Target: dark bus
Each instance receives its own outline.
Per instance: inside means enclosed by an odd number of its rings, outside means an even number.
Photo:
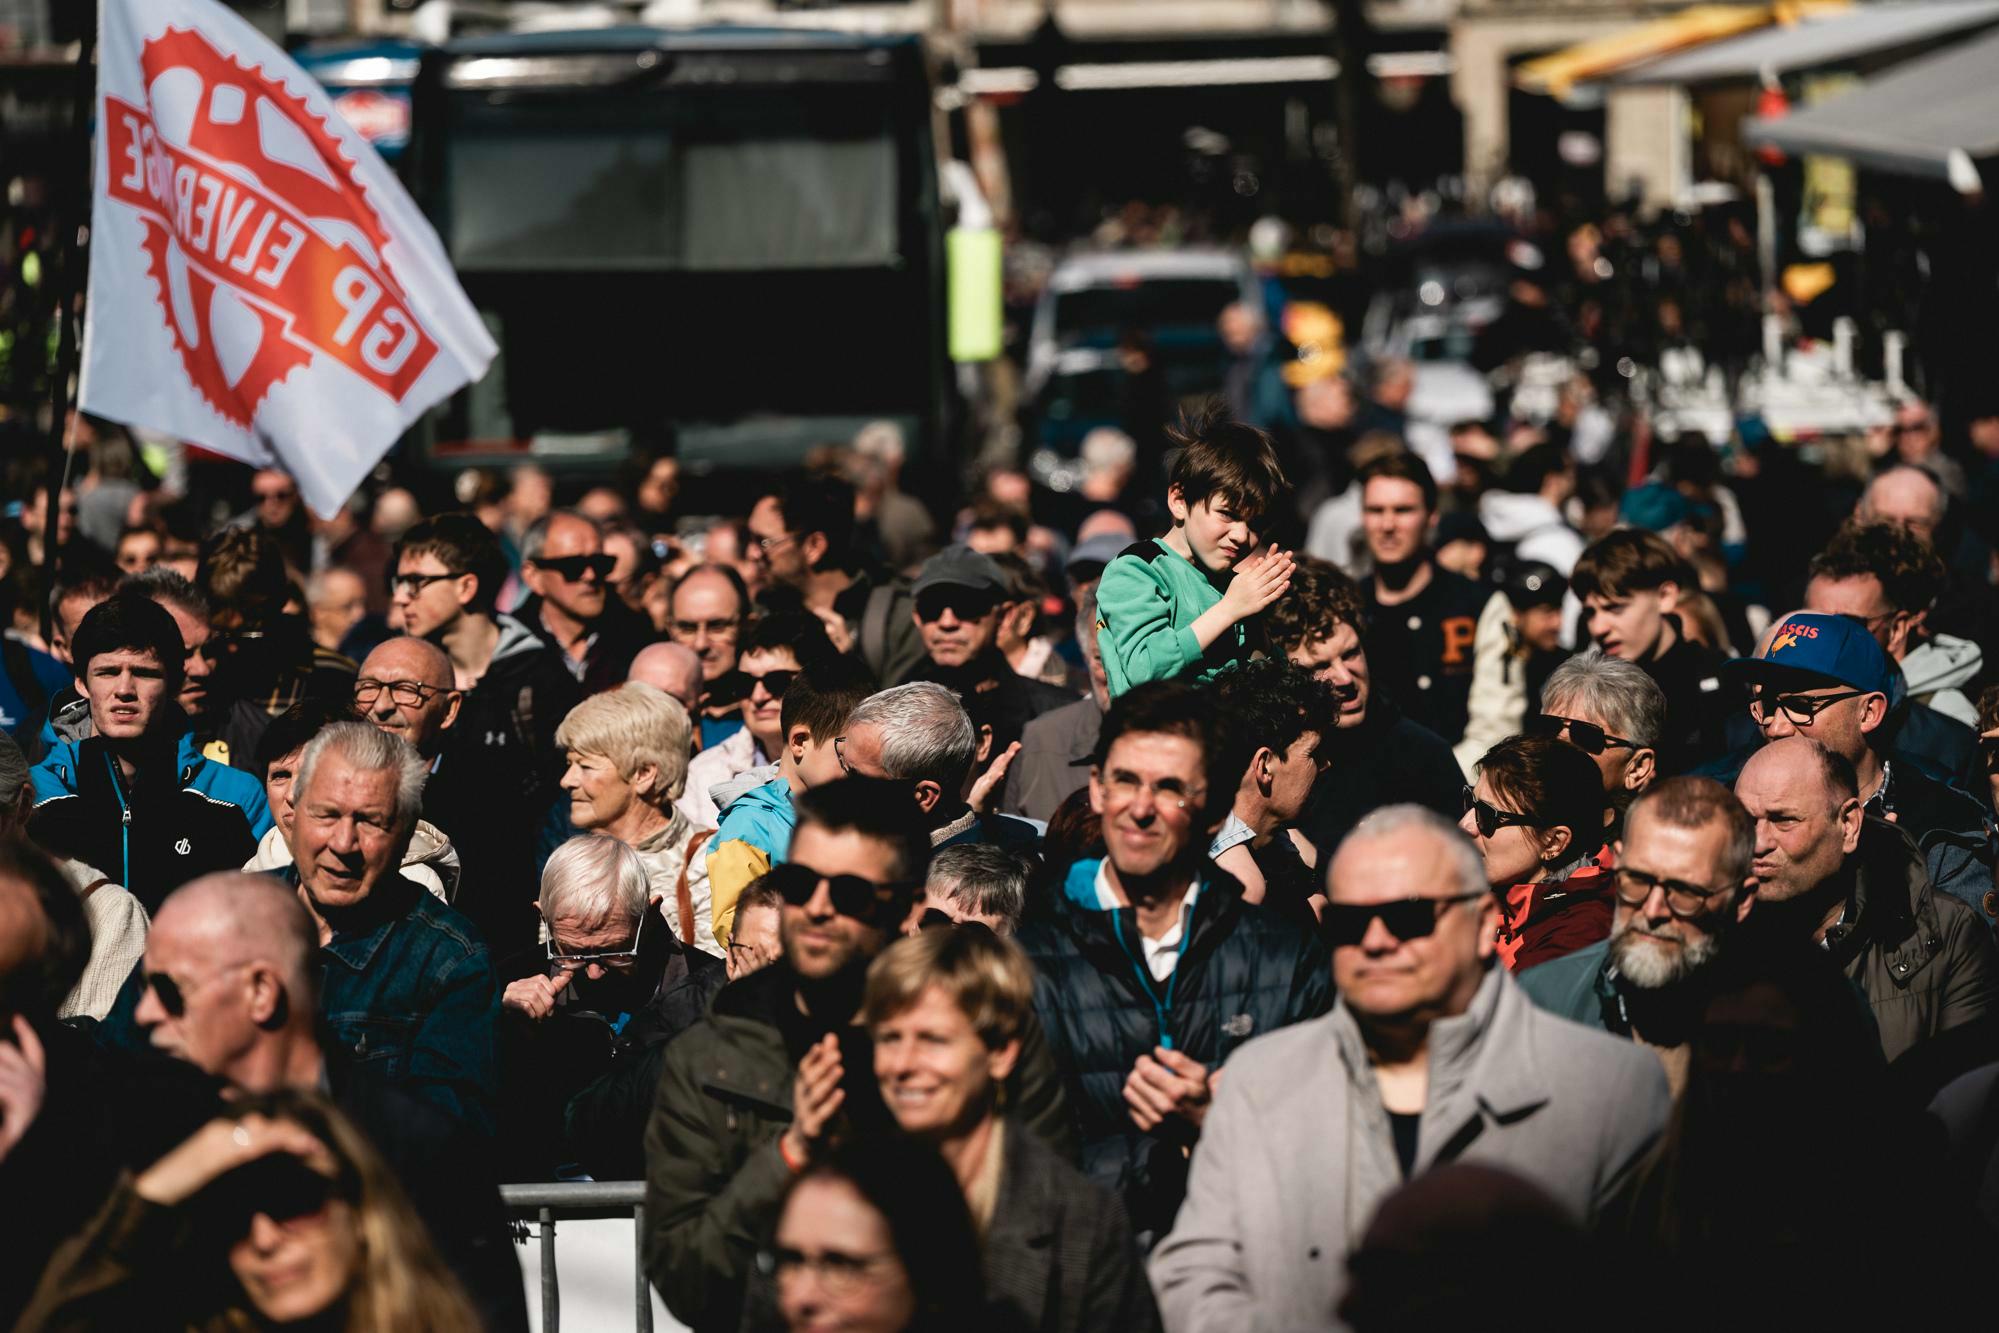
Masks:
[[[557,467],[604,468],[638,447],[671,445],[693,473],[788,466],[816,445],[848,440],[865,421],[888,418],[902,426],[913,461],[947,457],[956,411],[946,340],[945,246],[930,70],[921,38],[759,29],[614,29],[473,37],[425,52],[413,92],[413,128],[401,168],[502,350],[487,376],[434,413],[416,442],[431,460],[448,466],[533,460]]]

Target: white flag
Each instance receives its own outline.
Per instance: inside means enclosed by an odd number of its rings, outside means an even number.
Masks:
[[[497,350],[457,280],[435,232],[373,149],[341,119],[318,84],[244,20],[212,0],[101,0],[92,235],[80,403],[87,412],[164,432],[252,464],[281,466],[296,478],[306,501],[321,514],[332,514],[411,422],[427,408],[482,375]]]

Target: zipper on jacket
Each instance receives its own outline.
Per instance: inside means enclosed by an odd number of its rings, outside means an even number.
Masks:
[[[1169,1050],[1176,1049],[1171,1024],[1171,1008],[1174,988],[1185,954],[1184,946],[1167,981],[1166,993],[1162,999],[1143,959],[1142,944],[1138,955],[1134,955],[1121,927],[1128,908],[1112,911],[1113,935],[1133,967],[1135,975],[1155,1011],[1155,1020],[1162,1047]]]
[[[121,856],[123,861],[124,885],[129,889],[131,885],[129,846],[129,833],[131,822],[131,812],[128,800],[119,780],[116,763],[107,748],[105,752],[105,760],[115,794],[121,805]]]

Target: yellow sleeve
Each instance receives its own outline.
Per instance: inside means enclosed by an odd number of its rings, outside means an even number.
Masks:
[[[716,940],[726,950],[732,928],[738,900],[744,889],[771,868],[771,859],[767,852],[741,840],[732,840],[723,844],[707,856],[713,926]]]

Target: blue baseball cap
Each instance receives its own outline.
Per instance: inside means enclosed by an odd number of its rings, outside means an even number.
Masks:
[[[1838,685],[1888,696],[1892,703],[1898,694],[1897,669],[1863,623],[1845,615],[1796,611],[1780,619],[1762,651],[1754,657],[1732,659],[1722,667],[1726,674],[1752,685],[1767,684],[1797,688],[1821,688]]]
[[[1687,521],[1691,513],[1690,505],[1677,489],[1662,483],[1647,483],[1627,492],[1621,501],[1619,511],[1621,520],[1635,527],[1658,534]]]

